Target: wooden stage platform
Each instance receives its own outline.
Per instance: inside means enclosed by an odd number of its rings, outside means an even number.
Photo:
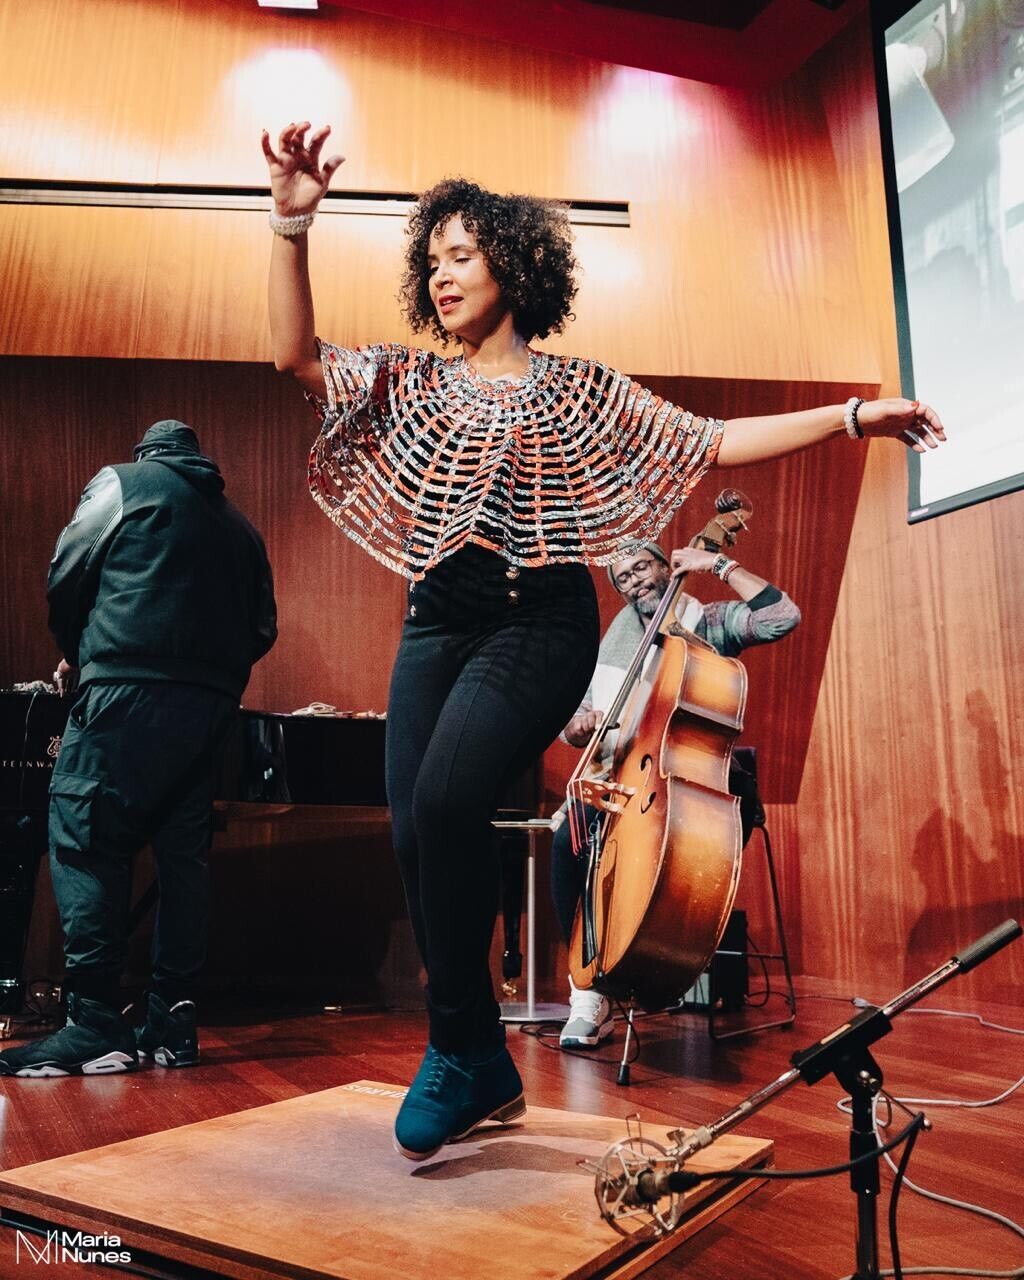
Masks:
[[[655,1242],[618,1236],[598,1215],[591,1176],[577,1161],[598,1158],[627,1132],[624,1120],[531,1106],[523,1123],[484,1130],[417,1165],[393,1151],[390,1131],[403,1088],[369,1081],[355,1082],[0,1173],[2,1211],[54,1228],[120,1238],[121,1246],[159,1275],[184,1277],[208,1274],[251,1280],[273,1277],[366,1280],[629,1280],[754,1191],[758,1180],[705,1184],[687,1197],[685,1221],[673,1235]],[[729,1134],[691,1164],[695,1170],[767,1167],[774,1151],[771,1141]],[[665,1144],[667,1129],[645,1125],[644,1135]]]
[[[112,1144],[197,1131],[195,1123],[269,1114],[269,1104],[319,1097],[329,1115],[316,1125],[316,1143],[329,1150],[340,1136],[338,1083],[370,1079],[398,1092],[417,1070],[427,1032],[423,1013],[358,1011],[325,1014],[256,1002],[249,1006],[205,1004],[202,1063],[187,1071],[144,1070],[124,1075],[56,1080],[0,1080],[0,1108],[6,1111],[6,1130],[0,1137],[0,1183]],[[601,1140],[578,1144],[583,1155],[625,1135],[624,1115],[639,1110],[649,1137],[677,1125],[709,1122],[784,1070],[793,1051],[827,1034],[852,1010],[848,992],[803,977],[796,1027],[721,1043],[710,1040],[704,1019],[690,1014],[647,1018],[642,1023],[643,1046],[628,1089],[616,1084],[622,1036],[585,1056],[558,1052],[556,1031],[543,1041],[520,1031],[509,1034],[509,1048],[526,1084],[528,1101],[557,1115],[604,1116]],[[848,1176],[809,1181],[773,1181],[654,1261],[649,1253],[640,1260],[644,1280],[822,1280],[853,1270],[854,1209]],[[955,1019],[925,1008],[902,1017],[874,1052],[891,1091],[900,1096],[978,1100],[1000,1095],[1020,1075],[1019,1038],[993,1028],[1020,1026],[1020,1005],[984,1002],[951,987],[940,993],[940,1008],[958,1011]],[[1021,1151],[1024,1147],[1024,1108],[1020,1090],[997,1106],[928,1110],[935,1126],[916,1145],[908,1174],[918,1185],[1019,1218]],[[899,1233],[904,1266],[932,1265],[1011,1270],[1022,1265],[1021,1238],[1005,1228],[924,1199],[905,1189],[899,1205]],[[814,1088],[794,1087],[736,1133],[770,1133],[777,1165],[794,1170],[841,1162],[848,1153],[848,1119],[836,1110],[840,1086],[825,1080]],[[46,1280],[123,1280],[124,1272],[105,1265],[53,1264],[44,1268],[17,1261],[15,1229],[0,1216],[0,1280],[46,1275]],[[575,1168],[576,1143],[561,1145],[571,1189],[546,1240],[556,1241],[579,1220],[609,1247],[614,1233],[597,1219],[589,1178]],[[406,1195],[418,1197],[427,1186],[456,1187],[464,1212],[487,1185],[486,1176],[442,1180],[432,1161],[418,1171],[380,1143],[380,1161]],[[272,1234],[289,1153],[262,1153],[252,1173],[248,1209]],[[344,1225],[336,1216],[347,1191],[320,1184],[306,1208],[326,1224],[344,1259]],[[455,1148],[438,1159],[479,1159],[510,1151],[509,1139],[530,1136],[529,1126]],[[13,1189],[25,1216],[41,1216],[42,1200],[9,1183],[0,1205],[14,1208]],[[449,1280],[442,1266],[455,1214],[439,1227],[431,1280]],[[532,1245],[505,1264],[507,1280],[535,1261]],[[547,1139],[539,1132],[525,1154],[551,1159]],[[379,1199],[379,1218],[398,1224],[396,1201]],[[883,1170],[883,1200],[888,1205],[893,1175]],[[519,1218],[526,1212],[510,1199],[504,1215]],[[405,1253],[423,1247],[407,1228]],[[986,1016],[994,1026],[981,1026],[966,1015]],[[890,1265],[883,1226],[881,1244],[885,1266]],[[387,1280],[405,1280],[399,1264]],[[558,989],[543,989],[540,998],[555,998]],[[316,1169],[298,1172],[315,1183]],[[187,1162],[176,1176],[192,1176]]]

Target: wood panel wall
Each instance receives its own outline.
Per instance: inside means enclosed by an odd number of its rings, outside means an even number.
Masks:
[[[202,444],[224,471],[228,493],[264,533],[275,575],[281,639],[254,671],[245,699],[248,706],[287,712],[319,700],[350,709],[385,710],[390,669],[405,609],[405,583],[332,528],[308,496],[304,462],[318,424],[294,383],[267,366],[208,362],[130,361],[10,357],[0,360],[0,419],[17,431],[17,444],[0,453],[0,487],[8,497],[0,512],[0,573],[17,603],[0,634],[0,688],[14,680],[48,677],[57,655],[46,629],[45,579],[52,548],[87,479],[107,462],[129,460],[133,444],[150,422],[176,416],[196,427]],[[773,464],[715,472],[665,531],[664,546],[684,545],[712,517],[714,497],[722,487],[741,487],[755,502],[751,531],[736,548],[742,563],[785,588],[802,607],[808,621],[784,644],[749,653],[752,686],[746,740],[763,748],[765,795],[782,802],[795,800],[829,638],[820,621],[833,613],[842,575],[842,555],[856,505],[864,453],[852,447],[821,448]],[[679,401],[731,416],[842,401],[851,392],[848,385],[650,378],[653,389]],[[551,756],[548,787],[555,806],[575,755],[566,748]],[[605,623],[622,605],[603,572],[595,574]],[[689,584],[703,599],[725,594],[714,579],[696,575]],[[827,510],[817,512],[821,493],[831,494]]]
[[[575,324],[552,350],[574,350],[644,373],[876,382],[873,352],[850,310],[854,276],[836,241],[844,236],[843,212],[819,102],[800,92],[742,93],[584,59],[538,52],[335,8],[312,18],[258,10],[237,0],[36,0],[32,5],[0,4],[0,173],[21,179],[258,186],[267,182],[258,133],[302,114],[334,123],[336,148],[349,156],[335,183],[347,190],[417,191],[446,175],[462,172],[488,185],[555,197],[629,201],[631,228],[581,228],[577,248],[584,271]],[[7,286],[0,318],[0,352],[249,361],[269,358],[264,298],[269,236],[261,212],[0,206],[0,244]],[[313,269],[321,331],[342,344],[401,338],[405,333],[394,296],[403,238],[400,219],[324,215],[314,236]]]
[[[863,24],[801,74],[771,93],[741,93],[573,58],[535,53],[339,10],[305,21],[222,0],[36,0],[32,5],[0,4],[0,171],[13,178],[256,185],[265,181],[257,133],[299,113],[331,119],[349,160],[339,176],[346,189],[417,190],[445,173],[465,172],[499,189],[630,201],[630,229],[582,228],[577,241],[585,276],[575,325],[550,349],[582,351],[682,392],[711,393],[710,411],[792,406],[836,386],[894,384],[895,353],[870,66]],[[895,446],[871,446],[864,493],[852,521],[864,455],[824,452],[749,474],[721,473],[755,495],[759,512],[747,562],[788,588],[806,612],[800,633],[753,659],[771,780],[774,824],[790,932],[805,971],[859,985],[910,975],[1020,905],[1020,614],[1021,500],[1016,496],[909,531],[904,522],[904,461]],[[393,645],[403,607],[401,583],[329,531],[305,494],[302,461],[312,426],[293,390],[258,363],[268,356],[263,297],[268,238],[262,214],[8,206],[0,206],[0,338],[5,497],[0,566],[9,601],[2,677],[47,673],[52,655],[40,630],[39,587],[53,538],[88,474],[128,449],[147,422],[170,415],[193,421],[223,465],[236,497],[268,532],[282,593],[282,643],[255,677],[249,701],[290,708],[320,696],[343,705],[382,706],[385,663],[365,659]],[[398,221],[337,215],[317,224],[314,271],[322,332],[340,343],[404,337],[393,293],[402,238]],[[692,505],[669,541],[703,523]],[[1015,953],[1000,971],[1019,983],[1023,964]]]
[[[46,628],[45,581],[48,558],[86,480],[107,462],[130,459],[132,446],[149,423],[174,415],[193,425],[226,476],[227,492],[264,533],[275,576],[281,639],[253,673],[243,701],[250,707],[290,711],[316,700],[349,709],[385,709],[390,670],[405,608],[404,580],[379,565],[332,527],[307,495],[304,462],[317,425],[295,384],[268,366],[212,362],[0,357],[0,416],[7,445],[0,454],[0,575],[10,603],[0,635],[0,685],[50,676],[57,654]],[[751,692],[744,741],[759,748],[764,797],[783,803],[796,800],[842,574],[843,554],[856,507],[865,453],[845,442],[771,464],[713,472],[661,538],[666,549],[684,544],[709,520],[720,487],[740,487],[755,503],[750,530],[735,550],[742,563],[787,590],[802,608],[806,620],[785,642],[747,653]],[[328,983],[366,975],[351,956],[376,957],[385,993],[401,993],[418,967],[390,878],[380,869],[381,843],[308,819],[299,831],[244,822],[218,841],[211,974],[219,980],[314,973]],[[842,401],[852,392],[848,384],[649,378],[654,391],[728,417]],[[44,876],[30,954],[32,973],[59,971],[59,937]],[[318,900],[344,901],[345,947],[314,940],[301,904],[315,883]],[[545,757],[548,808],[557,808],[578,753],[559,743]],[[540,934],[545,973],[564,972],[553,923],[544,904]],[[281,906],[271,951],[260,957],[255,941],[284,892],[281,881],[292,883],[294,901]],[[602,571],[595,575],[605,625],[622,604]],[[702,599],[724,594],[715,580],[698,575],[688,585]]]
[[[1024,596],[1018,586],[1024,567],[1024,493],[1013,494],[912,527],[907,525],[905,459],[884,445],[871,445],[797,806],[772,808],[771,820],[779,829],[786,887],[799,886],[801,963],[806,971],[830,977],[867,996],[885,996],[920,977],[1005,917],[1024,914],[1024,689]],[[861,296],[869,300],[870,333],[887,393],[898,393],[898,371],[881,172],[868,31],[860,22],[808,68],[806,85],[825,102]],[[957,995],[971,992],[1017,1001],[1024,974],[1024,947],[1019,943],[957,983]]]

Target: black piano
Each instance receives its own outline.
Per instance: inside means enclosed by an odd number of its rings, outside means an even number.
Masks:
[[[223,750],[216,802],[221,830],[228,821],[246,817],[298,818],[308,806],[342,806],[354,818],[356,809],[373,810],[373,826],[387,818],[384,773],[385,717],[346,712],[331,715],[285,714],[243,709]],[[61,698],[54,693],[0,690],[0,1012],[16,1003],[39,861],[47,849],[48,787],[73,697]],[[521,970],[519,939],[526,837],[513,832],[502,837],[502,910],[505,938],[503,970],[505,978],[516,978]],[[509,784],[501,798],[499,813],[507,818],[539,814],[543,798],[543,763],[540,759]],[[156,897],[152,888],[134,908],[133,922],[141,918]]]
[[[291,715],[243,709],[223,750],[217,807],[228,816],[238,806],[266,806],[265,813],[287,814],[294,805],[386,807],[384,779],[384,717],[363,714]],[[73,697],[61,698],[54,693],[1,690],[0,695],[0,1012],[15,998],[23,960],[39,860],[47,848],[48,787]]]

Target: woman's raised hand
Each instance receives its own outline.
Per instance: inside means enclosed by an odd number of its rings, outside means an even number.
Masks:
[[[935,448],[946,439],[945,430],[937,413],[929,406],[919,401],[913,401],[901,398],[891,398],[865,402],[857,410],[857,421],[866,437],[889,437],[898,439],[918,453]]]
[[[345,158],[336,154],[320,162],[320,151],[330,132],[330,126],[324,126],[314,132],[307,143],[305,136],[311,126],[309,121],[289,124],[280,134],[276,152],[271,146],[268,133],[264,129],[261,140],[271,177],[271,189],[277,212],[282,218],[313,212],[326,192],[333,175]]]

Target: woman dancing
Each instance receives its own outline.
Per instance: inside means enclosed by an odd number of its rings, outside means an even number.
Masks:
[[[319,408],[323,423],[310,457],[310,491],[329,518],[373,556],[410,580],[409,604],[390,684],[385,769],[394,840],[415,936],[427,975],[429,1043],[396,1121],[395,1146],[410,1159],[421,1160],[486,1121],[510,1121],[525,1111],[521,1079],[508,1052],[487,962],[499,895],[499,862],[490,822],[502,785],[545,750],[577,708],[595,668],[599,612],[588,566],[607,565],[655,538],[708,468],[770,459],[835,437],[900,436],[919,452],[945,438],[939,418],[927,405],[898,398],[724,422],[676,408],[620,374],[593,361],[542,354],[529,344],[564,328],[576,290],[570,228],[563,208],[529,196],[498,196],[464,180],[446,180],[423,194],[410,219],[401,298],[412,328],[462,348],[453,359],[391,343],[347,350],[317,341],[308,268],[307,232],[342,157],[320,160],[329,127],[311,133],[308,120],[285,127],[275,148],[262,134],[274,201],[269,303],[275,366],[294,375]]]

